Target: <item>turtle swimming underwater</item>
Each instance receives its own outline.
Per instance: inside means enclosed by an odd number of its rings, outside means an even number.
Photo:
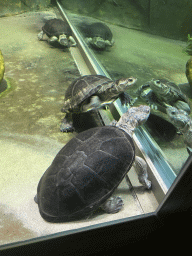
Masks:
[[[0,51],[0,84],[3,79],[5,69],[4,60],[1,50]]]
[[[146,101],[154,108],[159,104],[159,105],[164,107],[165,109],[168,107],[173,106],[179,109],[181,109],[187,112],[188,114],[191,110],[189,101],[187,97],[184,93],[182,93],[180,89],[176,84],[165,79],[152,79],[152,80],[144,85],[141,86],[137,91],[137,92],[141,98],[142,98]]]
[[[105,24],[100,22],[95,22],[97,23],[89,24],[81,24],[79,27],[85,37],[85,41],[89,44],[96,49],[102,50],[106,48],[106,47],[110,47],[114,45],[113,35],[109,27]]]
[[[48,20],[42,28],[42,31],[38,34],[38,38],[39,40],[43,40],[43,37],[45,33],[49,38],[48,42],[51,43],[57,42],[61,45],[66,47],[75,46],[76,46],[76,43],[73,37],[72,38],[72,33],[71,29],[67,23],[60,19],[56,19],[56,18]]]
[[[116,213],[123,207],[123,200],[119,197],[110,197],[113,193],[132,166],[135,158],[135,149],[132,137],[134,131],[137,126],[143,124],[147,119],[150,113],[150,106],[142,106],[130,108],[120,119],[115,126],[107,126],[92,128],[80,133],[66,144],[58,153],[50,166],[45,172],[39,182],[37,190],[37,194],[34,198],[38,205],[41,216],[46,220],[52,222],[61,222],[73,220],[88,216],[101,206],[107,213]]]
[[[63,132],[68,132],[74,130],[72,119],[72,113],[78,113],[87,112],[94,109],[98,109],[107,104],[109,104],[115,100],[119,97],[122,104],[130,103],[130,98],[126,92],[124,91],[134,85],[137,79],[132,77],[128,78],[123,78],[116,81],[115,82],[108,78],[104,76],[100,75],[87,75],[81,77],[77,79],[70,85],[66,91],[65,96],[64,105],[61,111],[67,114],[66,115],[61,124],[60,129]]]
[[[172,123],[178,130],[181,134],[183,134],[184,139],[184,143],[191,148],[192,148],[192,121],[190,116],[185,111],[177,109],[178,108],[172,107],[168,107],[166,110],[169,118]]]

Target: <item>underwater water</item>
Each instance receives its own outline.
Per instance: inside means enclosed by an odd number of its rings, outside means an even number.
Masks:
[[[98,211],[89,218],[69,223],[49,223],[43,220],[39,213],[38,207],[34,200],[37,190],[37,185],[42,175],[50,165],[60,149],[78,133],[60,133],[60,123],[65,114],[61,112],[63,104],[65,92],[70,84],[81,75],[79,71],[69,49],[50,45],[46,40],[38,41],[37,35],[46,21],[55,17],[62,18],[56,8],[50,8],[43,11],[27,12],[0,18],[0,47],[4,57],[5,67],[4,78],[0,85],[0,153],[1,157],[0,168],[1,172],[0,183],[1,190],[0,215],[0,245],[20,241],[64,231],[83,228],[97,224],[152,212],[156,209],[159,203],[151,190],[147,191],[138,181],[133,167],[129,173],[134,190],[129,190],[124,179],[114,194],[122,196],[124,203],[124,209],[117,214],[108,214]],[[110,28],[114,41],[114,45],[103,50],[99,50],[89,45],[88,46],[113,80],[132,76],[137,78],[137,84],[126,92],[135,100],[133,106],[149,103],[140,98],[136,100],[138,88],[152,79],[163,78],[180,85],[181,90],[188,96],[191,105],[191,93],[185,73],[185,65],[189,57],[182,51],[186,45],[185,41],[176,40],[148,33],[145,28],[148,24],[148,17],[129,0],[129,8],[123,8],[126,1],[121,0],[98,1],[98,7],[89,11],[80,5],[84,1],[65,1],[68,16],[71,22],[80,32],[85,37],[81,31],[81,27],[96,22],[103,22]],[[184,141],[183,135],[178,133],[176,129],[168,120],[166,113],[153,109],[152,114],[145,125],[146,130],[151,134],[154,144],[160,147],[166,159],[177,175],[188,157],[187,147]],[[74,4],[74,11],[69,6]],[[123,12],[122,17],[118,16]]]

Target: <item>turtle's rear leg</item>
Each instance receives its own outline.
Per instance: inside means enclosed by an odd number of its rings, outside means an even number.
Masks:
[[[112,214],[119,212],[122,208],[124,204],[122,199],[120,198],[122,197],[117,197],[113,196],[109,198],[106,202],[102,204],[101,208],[107,213]]]
[[[135,159],[135,164],[134,162],[136,173],[137,173],[139,182],[146,188],[149,189],[151,188],[151,181],[149,180],[148,179],[147,164],[144,159],[143,159],[140,157],[136,156]]]
[[[44,33],[43,30],[38,34],[38,40],[41,40],[39,41],[43,40]]]

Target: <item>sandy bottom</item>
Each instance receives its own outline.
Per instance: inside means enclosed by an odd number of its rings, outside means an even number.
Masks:
[[[113,220],[141,214],[155,210],[157,206],[156,200],[149,199],[147,210],[143,210],[138,202],[129,190],[125,181],[122,182],[116,193],[122,196],[125,206],[120,213],[113,215],[104,214],[103,212],[96,213],[89,219],[70,223],[52,224],[43,220],[39,213],[38,206],[34,201],[35,196],[38,183],[42,175],[49,166],[57,153],[76,133],[63,134],[59,130],[60,122],[64,116],[60,111],[63,102],[65,90],[73,80],[79,76],[78,71],[68,49],[53,48],[45,41],[37,41],[37,35],[40,31],[42,26],[47,18],[55,17],[55,13],[52,9],[46,12],[26,13],[16,16],[1,18],[0,34],[4,36],[0,38],[1,49],[5,60],[5,79],[10,86],[8,91],[0,94],[0,154],[1,156],[0,167],[1,174],[0,179],[0,196],[1,200],[0,205],[0,245],[7,244],[68,230],[79,229],[79,228]],[[153,197],[151,191],[147,192],[140,185],[132,172],[137,187],[141,197],[147,193],[149,197]]]
[[[9,135],[4,137],[4,139],[0,141],[0,147],[1,161],[0,167],[1,171],[0,187],[1,187],[0,223],[1,227],[0,244],[8,243],[27,239],[42,236],[73,229],[77,229],[88,226],[121,218],[138,215],[143,213],[141,209],[135,201],[131,193],[128,189],[126,182],[124,180],[116,192],[119,195],[124,199],[125,208],[119,213],[110,215],[102,213],[98,213],[86,220],[76,221],[69,223],[54,224],[44,221],[40,215],[37,204],[34,202],[34,198],[38,182],[42,174],[51,163],[55,155],[63,145],[52,140],[48,140],[40,136],[25,136],[25,142],[19,142],[21,138],[17,142],[15,138],[10,139],[11,135]],[[145,193],[142,187],[137,186],[141,194]],[[154,206],[151,202],[151,211],[154,211]],[[41,147],[37,146],[41,143]],[[45,147],[48,150],[44,150]]]

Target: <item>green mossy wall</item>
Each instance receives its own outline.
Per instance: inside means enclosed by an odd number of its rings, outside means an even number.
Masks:
[[[156,34],[163,35],[163,36],[175,39],[179,39],[187,41],[187,34],[192,34],[192,1],[190,0],[151,0],[150,3],[150,29]]]
[[[28,11],[41,10],[47,7],[51,4],[51,0],[0,0],[0,17],[3,16],[7,16],[21,13],[24,11]]]

